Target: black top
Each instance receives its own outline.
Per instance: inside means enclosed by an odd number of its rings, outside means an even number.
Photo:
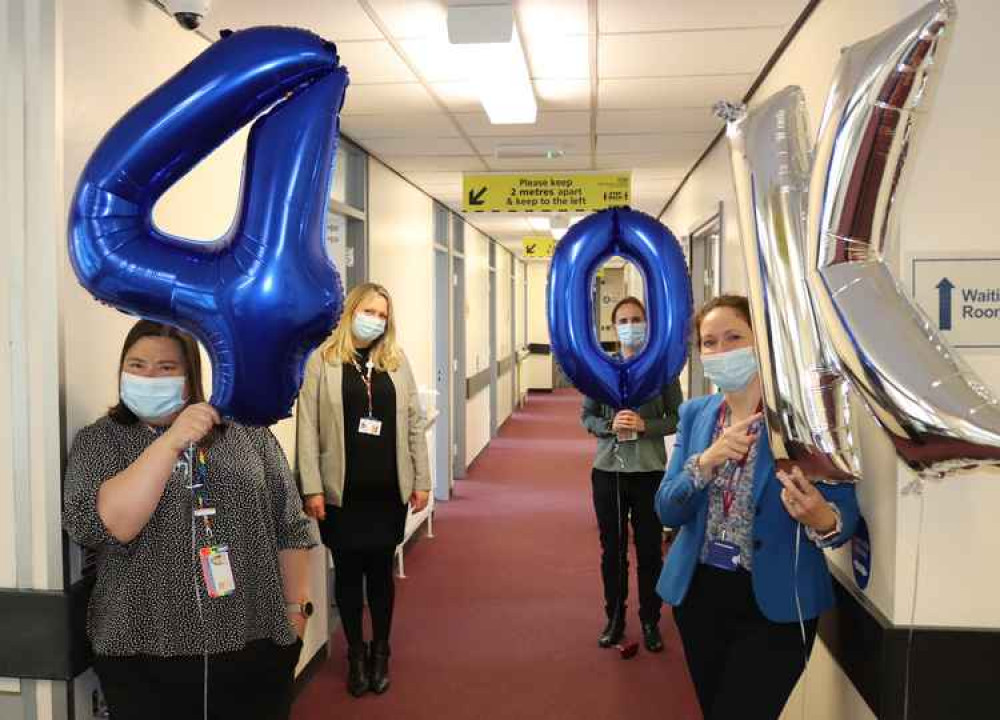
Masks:
[[[184,656],[237,651],[253,640],[269,639],[283,646],[295,642],[295,634],[287,619],[278,555],[280,550],[311,547],[317,542],[314,524],[303,513],[298,490],[279,444],[268,429],[228,424],[207,448],[207,492],[211,505],[217,508],[213,532],[215,544],[228,545],[236,586],[234,594],[218,598],[208,598],[195,550],[209,542],[198,524],[192,548],[192,491],[187,488],[186,463],[179,460],[148,523],[133,540],[124,545],[111,536],[97,512],[97,495],[102,484],[131,465],[159,434],[142,423],[121,424],[106,416],[77,433],[67,463],[63,522],[67,531],[78,543],[98,550],[97,582],[90,600],[87,634],[99,655],[127,655]],[[201,617],[195,587],[200,593]]]
[[[402,541],[407,509],[400,496],[397,463],[396,434],[396,391],[389,373],[371,369],[372,397],[372,417],[382,423],[379,436],[359,432],[361,420],[369,416],[369,396],[362,374],[367,375],[368,349],[359,350],[357,365],[344,362],[342,388],[344,413],[345,483],[342,508],[327,506],[327,521],[321,525],[324,542],[331,547],[350,548],[368,548],[393,546]]]

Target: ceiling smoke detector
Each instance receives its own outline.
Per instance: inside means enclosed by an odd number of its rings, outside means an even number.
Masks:
[[[549,145],[531,145],[499,144],[495,147],[494,154],[496,159],[555,159],[563,157],[565,154],[561,148]]]

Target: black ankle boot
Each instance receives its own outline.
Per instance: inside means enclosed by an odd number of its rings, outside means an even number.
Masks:
[[[648,652],[656,653],[661,652],[664,648],[662,638],[657,623],[642,623],[642,632],[644,644]]]
[[[370,689],[370,680],[367,662],[368,648],[366,643],[359,646],[348,647],[348,678],[347,682],[348,690],[353,697],[360,697]]]
[[[608,648],[620,642],[624,635],[625,628],[624,611],[611,616],[598,639],[599,646],[603,648]]]
[[[390,649],[388,644],[377,644],[373,643],[371,650],[370,675],[370,684],[371,690],[377,694],[381,694],[387,691],[390,685],[389,670],[389,665]]]

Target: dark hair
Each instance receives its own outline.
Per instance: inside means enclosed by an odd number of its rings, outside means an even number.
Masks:
[[[205,401],[202,381],[200,352],[197,343],[192,336],[174,327],[148,320],[140,320],[131,329],[125,339],[119,360],[118,373],[121,374],[126,356],[130,349],[140,340],[147,337],[163,337],[175,340],[180,347],[184,361],[189,404],[200,403]],[[119,402],[109,410],[108,414],[113,420],[121,424],[132,424],[138,421],[138,417],[123,403],[119,395]]]
[[[646,310],[644,304],[637,298],[633,296],[628,296],[617,302],[611,313],[612,324],[616,324],[616,315],[621,308],[626,305],[634,305],[640,308],[645,319],[646,315]]]
[[[740,314],[752,330],[752,323],[749,300],[743,295],[721,295],[707,301],[698,311],[694,317],[693,328],[699,348],[701,344],[701,325],[707,315],[712,311],[718,308],[729,308]]]

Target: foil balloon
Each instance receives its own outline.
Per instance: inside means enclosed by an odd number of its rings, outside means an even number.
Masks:
[[[742,108],[723,105],[716,109],[728,120],[727,133],[731,150],[751,308],[769,438],[776,461],[791,460],[807,474],[825,482],[855,481],[860,474],[860,458],[851,434],[849,386],[830,347],[808,294],[806,220],[811,163],[807,116],[801,88],[790,87],[773,95],[749,114]]]
[[[1000,406],[996,398],[942,338],[930,319],[904,294],[887,261],[897,233],[895,211],[900,203],[907,157],[912,153],[919,123],[917,109],[925,110],[955,13],[952,3],[935,1],[883,33],[847,49],[842,56],[827,101],[817,143],[809,206],[810,286],[844,370],[891,439],[900,457],[916,470],[929,475],[984,464],[1000,464]]]
[[[212,402],[224,416],[249,424],[270,424],[290,414],[308,354],[331,332],[343,304],[339,275],[325,252],[325,216],[338,139],[338,117],[349,79],[332,44],[307,31],[288,28],[255,28],[226,35],[130,110],[106,134],[90,158],[78,182],[69,219],[69,256],[79,281],[96,298],[123,311],[181,327],[196,336],[208,350],[213,366]],[[174,183],[239,128],[251,122],[238,211],[230,230],[213,243],[195,242],[164,233],[155,226],[150,215],[157,200]]]
[[[668,229],[652,217],[628,208],[611,208],[591,215],[571,227],[558,245],[551,262],[547,291],[547,314],[553,352],[557,361],[573,383],[581,392],[614,408],[637,407],[658,393],[680,374],[686,359],[692,300],[691,285],[681,247]],[[645,280],[648,330],[646,347],[627,362],[616,361],[607,355],[599,344],[594,325],[591,288],[594,275],[603,262],[614,254],[635,262]]]

